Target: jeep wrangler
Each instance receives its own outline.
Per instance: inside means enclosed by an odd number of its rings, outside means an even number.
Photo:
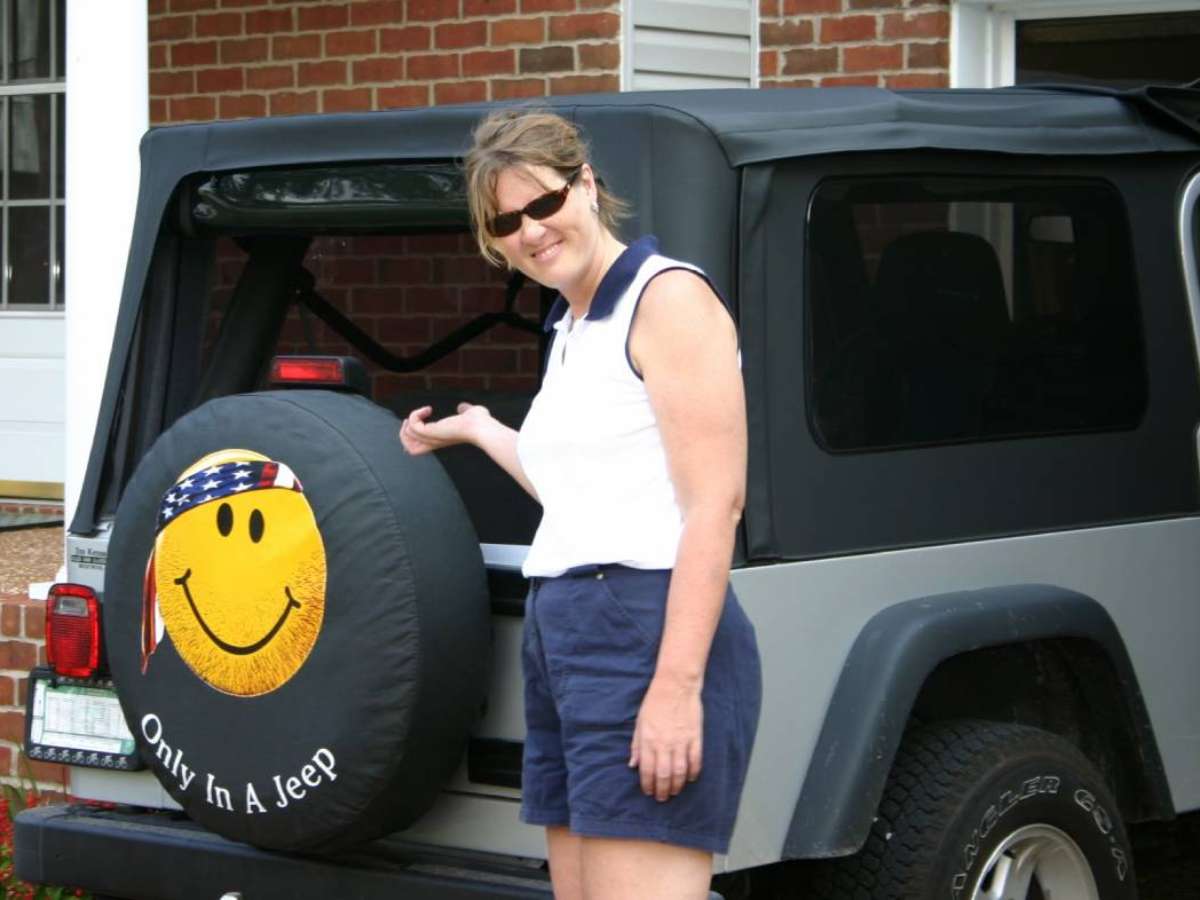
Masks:
[[[741,329],[750,441],[747,501],[731,579],[758,631],[764,670],[763,713],[732,847],[715,861],[714,889],[726,897],[1117,899],[1137,896],[1126,824],[1200,809],[1200,275],[1200,91],[1162,87],[1129,92],[1048,87],[977,91],[793,90],[594,95],[545,101],[586,130],[600,177],[635,209],[626,235],[657,234],[664,252],[705,267]],[[26,754],[70,765],[71,805],[24,811],[16,822],[17,875],[119,897],[549,897],[542,832],[517,821],[523,729],[519,648],[525,587],[519,567],[538,517],[536,505],[473,448],[409,458],[396,441],[397,413],[469,399],[517,427],[539,383],[551,292],[484,264],[472,245],[459,161],[485,105],[193,125],[154,130],[144,138],[136,223],[90,464],[68,538],[68,583],[55,586],[46,609],[50,665],[31,674]]]

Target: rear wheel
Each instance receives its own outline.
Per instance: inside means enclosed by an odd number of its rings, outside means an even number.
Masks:
[[[856,856],[803,867],[804,896],[834,900],[934,900],[1130,900],[1137,897],[1129,841],[1112,795],[1094,766],[1071,744],[1055,734],[1021,725],[980,721],[953,721],[911,731],[898,752],[868,842]]]

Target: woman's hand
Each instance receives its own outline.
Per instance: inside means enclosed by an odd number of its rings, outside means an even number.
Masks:
[[[433,407],[426,406],[413,410],[403,422],[399,432],[399,438],[405,450],[412,455],[418,455],[462,443],[477,443],[477,436],[481,425],[491,418],[487,407],[463,402],[457,405],[457,414],[434,421],[428,421]]]
[[[638,768],[643,792],[661,802],[679,794],[686,782],[698,779],[702,767],[703,725],[703,709],[700,684],[691,685],[655,676],[651,681],[638,713],[631,747],[630,768]]]

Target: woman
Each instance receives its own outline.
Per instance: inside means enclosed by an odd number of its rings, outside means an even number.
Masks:
[[[525,620],[526,721],[522,818],[546,827],[551,876],[558,899],[706,898],[714,853],[727,849],[758,717],[760,677],[753,631],[728,587],[728,572],[745,489],[746,425],[735,328],[729,315],[700,271],[658,255],[653,237],[625,246],[613,231],[623,205],[599,184],[575,126],[550,113],[505,110],[481,122],[466,163],[469,201],[481,253],[561,293],[547,323],[555,329],[543,384],[519,433],[495,421],[484,407],[461,404],[456,415],[430,422],[430,407],[413,410],[401,427],[402,446],[414,455],[465,441],[482,449],[542,504],[544,514],[523,569],[531,584]]]

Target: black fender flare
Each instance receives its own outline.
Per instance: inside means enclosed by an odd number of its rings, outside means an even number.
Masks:
[[[1126,647],[1110,615],[1094,598],[1054,585],[1024,584],[942,594],[908,600],[881,610],[866,623],[851,648],[836,685],[789,826],[782,853],[784,859],[835,857],[856,853],[865,843],[913,704],[930,673],[946,659],[971,650],[1053,638],[1076,638],[1094,642],[1110,660],[1131,719],[1152,792],[1149,807],[1168,817],[1173,809],[1163,766],[1143,698]]]

